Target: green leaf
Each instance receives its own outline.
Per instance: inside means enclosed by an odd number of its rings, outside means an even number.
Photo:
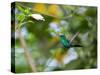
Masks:
[[[24,10],[21,6],[17,5],[16,6],[18,9],[20,11],[24,13],[25,13],[25,8]]]
[[[30,11],[30,8],[26,8],[25,11],[25,13],[29,15],[30,13],[31,15]]]
[[[23,14],[16,14],[16,16],[19,22],[21,22],[25,19],[25,15]]]
[[[27,15],[32,14],[30,12],[30,8],[24,7],[24,8],[18,5],[16,5],[17,9],[23,13]]]

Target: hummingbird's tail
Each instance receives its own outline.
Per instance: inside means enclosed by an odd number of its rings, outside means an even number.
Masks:
[[[84,47],[81,45],[71,45],[71,47]]]

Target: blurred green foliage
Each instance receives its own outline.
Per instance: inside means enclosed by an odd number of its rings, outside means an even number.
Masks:
[[[79,36],[76,39],[75,43],[78,43],[83,45],[83,48],[75,48],[78,54],[78,59],[70,63],[65,65],[66,66],[60,69],[62,70],[85,69],[96,68],[97,66],[97,9],[96,7],[86,6],[81,6],[63,5],[55,5],[60,9],[58,10],[55,9],[55,11],[58,11],[54,13],[57,14],[60,10],[60,16],[58,15],[53,15],[49,13],[44,13],[36,11],[33,10],[36,4],[37,3],[32,3],[16,2],[16,4],[15,8],[12,8],[13,11],[15,11],[15,21],[18,26],[23,34],[26,42],[27,42],[27,46],[29,50],[32,55],[33,60],[35,60],[37,67],[36,67],[38,71],[43,71],[45,67],[45,64],[49,57],[52,57],[52,54],[50,54],[50,49],[47,48],[53,38],[53,34],[52,36],[51,33],[57,34],[51,30],[50,32],[50,23],[55,22],[56,22],[59,27],[61,28],[61,32],[69,37],[72,36],[78,31],[80,32]],[[27,72],[31,72],[31,70],[27,63],[27,62],[23,53],[25,52],[21,46],[18,36],[17,31],[15,31],[15,42],[16,40],[15,47],[15,69],[17,73]],[[29,16],[32,14],[34,14],[35,13],[40,14],[44,17],[45,21],[37,20]],[[47,7],[49,7],[45,10],[49,11],[53,11],[47,9],[53,4],[44,4],[46,8]],[[54,47],[54,51],[57,47],[58,46],[54,45],[55,49]],[[14,21],[13,18],[12,21]],[[12,17],[14,16],[13,14]]]

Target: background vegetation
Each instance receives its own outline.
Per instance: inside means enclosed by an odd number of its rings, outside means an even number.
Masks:
[[[64,65],[64,67],[58,68],[55,70],[66,70],[85,69],[96,68],[97,66],[97,8],[95,7],[85,6],[81,6],[63,5],[48,4],[36,3],[32,3],[16,2],[15,5],[15,9],[13,4],[12,3],[12,39],[16,38],[15,39],[15,45],[16,46],[12,45],[12,59],[16,58],[15,59],[15,63],[14,60],[12,61],[12,65],[16,64],[15,65],[15,70],[17,73],[28,72],[32,72],[32,71],[36,72],[41,72],[45,70],[47,60],[52,57],[55,58],[54,56],[53,56],[59,48],[63,50],[59,45],[57,46],[59,40],[57,40],[58,35],[57,37],[58,32],[60,32],[66,35],[69,39],[77,32],[79,32],[79,34],[76,38],[74,42],[75,43],[83,45],[83,47],[81,48],[74,48],[78,55],[78,57],[76,60],[72,61],[69,63]],[[33,14],[38,14],[42,15],[45,20],[46,21],[41,20],[37,20],[37,19],[31,16]],[[14,23],[16,28],[14,31]],[[14,35],[13,32],[15,33],[15,38],[13,35]],[[14,51],[14,49],[15,50],[15,54]]]

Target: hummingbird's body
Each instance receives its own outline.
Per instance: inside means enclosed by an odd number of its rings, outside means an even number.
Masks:
[[[69,48],[70,46],[70,41],[64,36],[66,35],[60,35],[60,40],[61,44],[65,47],[63,48]]]
[[[70,42],[66,37],[66,36],[62,34],[61,36],[60,34],[60,41],[64,48],[77,47],[83,47],[80,45],[74,45],[71,43]]]

